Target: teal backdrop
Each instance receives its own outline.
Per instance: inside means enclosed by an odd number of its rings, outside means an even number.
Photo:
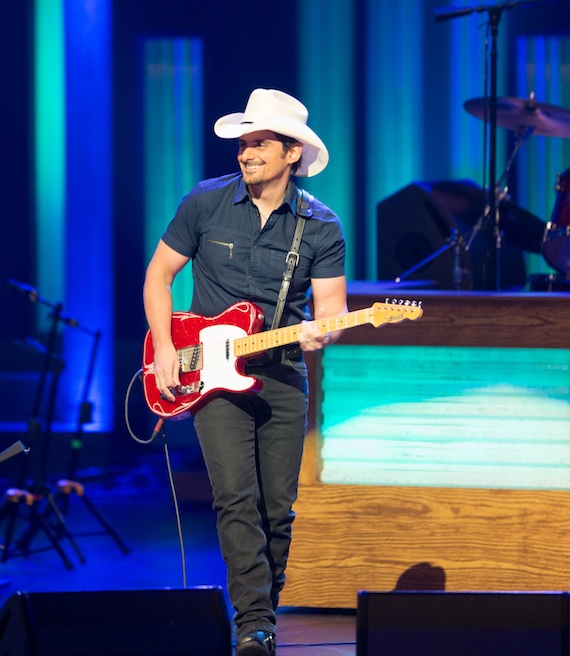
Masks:
[[[83,392],[93,332],[102,334],[91,391],[96,410],[90,430],[112,430],[122,422],[122,403],[127,382],[140,365],[140,344],[146,328],[140,295],[144,271],[156,243],[182,196],[200,179],[236,170],[235,146],[213,137],[212,124],[221,114],[242,109],[251,90],[258,86],[279,88],[299,96],[310,107],[310,123],[329,146],[332,161],[324,173],[305,185],[341,215],[347,238],[347,271],[350,280],[375,280],[377,264],[377,203],[414,181],[467,179],[486,184],[485,124],[464,111],[463,102],[484,95],[488,73],[485,52],[489,40],[484,11],[441,23],[434,20],[434,8],[453,4],[428,0],[298,0],[286,3],[249,2],[239,7],[229,0],[195,4],[180,0],[4,0],[0,6],[2,59],[8,100],[0,110],[6,129],[2,181],[7,236],[2,245],[1,280],[15,278],[32,285],[87,330],[60,326],[59,340],[66,367],[59,395],[60,420],[74,419]],[[564,1],[504,11],[499,30],[498,95],[525,97],[533,91],[538,101],[570,108],[570,14]],[[556,176],[570,165],[569,140],[532,136],[514,161],[507,185],[514,201],[546,222],[552,215]],[[0,337],[5,345],[28,334],[45,337],[50,313],[3,286],[0,299],[7,310]],[[497,146],[498,171],[502,172],[513,146],[513,134],[500,127]],[[189,275],[176,288],[176,306],[187,307],[192,290]],[[527,257],[530,272],[551,272],[539,253]]]

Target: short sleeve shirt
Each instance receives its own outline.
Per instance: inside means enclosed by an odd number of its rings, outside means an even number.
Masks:
[[[238,301],[247,300],[259,305],[265,314],[265,328],[270,327],[296,225],[297,187],[290,181],[282,206],[273,211],[262,230],[259,211],[252,201],[240,173],[202,181],[182,200],[173,219],[167,228],[162,238],[167,245],[182,255],[191,259],[194,284],[191,311],[204,316],[216,316]],[[291,325],[309,317],[308,302],[311,279],[344,276],[345,243],[341,224],[335,213],[315,198],[313,217],[307,219],[299,252],[299,263],[294,272],[280,325]]]

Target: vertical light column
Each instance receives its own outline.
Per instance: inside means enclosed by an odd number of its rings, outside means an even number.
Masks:
[[[63,317],[75,319],[73,323],[60,324],[65,366],[57,400],[57,417],[70,426],[76,426],[83,394],[87,392],[95,410],[92,423],[86,425],[86,430],[110,430],[113,422],[113,321],[112,264],[110,70],[110,0],[35,0],[35,113],[35,167],[37,240],[36,245],[37,287],[49,303],[63,303]],[[92,350],[97,333],[101,334],[93,371],[89,371]],[[39,330],[46,331],[51,325],[51,319],[40,317]]]
[[[376,207],[378,202],[412,181],[422,177],[423,155],[423,122],[424,84],[421,64],[423,57],[422,5],[421,0],[401,0],[397,2],[384,2],[380,0],[366,0],[366,98],[361,101],[366,103],[366,186],[367,191],[366,208],[368,278],[375,279],[377,269],[377,240]]]
[[[198,39],[146,39],[144,47],[144,138],[146,255],[149,260],[167,224],[173,216],[181,199],[203,176],[203,100],[202,77],[202,42]],[[177,277],[173,290],[173,301],[175,310],[186,310],[190,306],[192,291],[191,267],[189,266]]]
[[[65,86],[63,0],[35,0],[34,50],[34,73],[35,109],[34,113],[36,252],[36,278],[35,283],[44,297],[53,302],[62,301],[64,293],[65,227],[65,179],[66,175]],[[45,330],[49,325],[44,315],[39,322],[39,330]]]
[[[517,96],[526,97],[533,91],[538,103],[546,103],[570,109],[570,37],[550,36],[552,37],[520,37],[517,41]],[[556,196],[555,187],[557,175],[564,172],[570,161],[570,144],[567,139],[533,135],[520,152],[518,162],[518,203],[544,221],[551,220]],[[528,254],[529,273],[548,272],[552,271],[540,254]]]
[[[485,136],[489,134],[488,125],[468,113],[463,106],[465,101],[485,97],[485,71],[486,45],[487,38],[481,15],[476,14],[454,19],[448,23],[450,38],[450,86],[449,91],[450,113],[451,150],[450,157],[452,178],[469,179],[483,186],[488,182],[488,163],[489,149],[485,145]],[[502,136],[497,133],[497,140]]]
[[[450,59],[450,82],[449,95],[451,124],[450,128],[452,149],[450,154],[451,168],[451,177],[459,179],[470,179],[483,186],[487,185],[488,181],[490,152],[488,143],[489,137],[489,126],[479,119],[469,114],[464,108],[465,101],[485,97],[487,87],[490,83],[490,70],[489,51],[491,47],[491,37],[486,23],[488,16],[484,13],[473,14],[453,19],[448,24],[451,54]],[[499,97],[506,94],[506,50],[508,25],[507,16],[504,12],[500,22],[497,43],[497,88]],[[501,176],[507,161],[507,132],[500,126],[497,130],[497,177]],[[485,147],[485,135],[488,139]]]
[[[89,385],[88,398],[94,406],[93,423],[86,426],[86,430],[111,430],[114,418],[114,284],[112,192],[113,186],[111,96],[111,0],[65,0],[66,90],[67,169],[66,182],[66,204],[65,313],[79,321],[79,328],[65,327],[64,348],[66,366],[60,400],[67,420],[76,421],[83,394]],[[93,371],[88,370],[95,343],[97,348]],[[96,342],[97,332],[101,338]]]
[[[330,165],[318,177],[299,180],[300,185],[315,195],[338,214],[343,223],[347,245],[347,277],[353,278],[355,253],[354,234],[354,224],[359,218],[354,216],[355,172],[354,160],[355,156],[354,103],[359,100],[354,97],[354,3],[343,0],[298,0],[298,62],[301,100],[309,108],[309,124],[325,142],[330,154]]]

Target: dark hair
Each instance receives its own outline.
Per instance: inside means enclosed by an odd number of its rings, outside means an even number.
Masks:
[[[300,143],[299,141],[290,137],[277,133],[275,133],[276,138],[281,142],[283,147],[283,151],[285,154],[295,145]],[[292,165],[291,170],[292,174],[295,174],[301,164],[302,156]]]

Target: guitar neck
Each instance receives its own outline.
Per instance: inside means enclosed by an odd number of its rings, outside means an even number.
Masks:
[[[298,341],[301,325],[294,325],[258,333],[234,340],[234,356],[243,357],[254,355],[276,347],[284,346]],[[325,334],[358,326],[370,322],[370,309],[366,308],[331,318],[312,320],[321,333]]]

